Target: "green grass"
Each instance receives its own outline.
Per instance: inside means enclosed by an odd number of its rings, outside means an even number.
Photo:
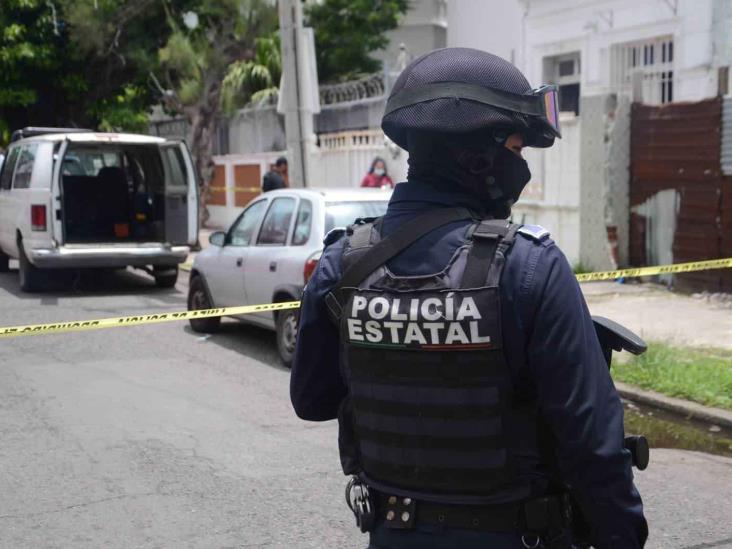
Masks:
[[[572,268],[573,272],[575,275],[580,274],[590,273],[594,271],[593,270],[580,262],[578,262],[574,264],[573,263]]]
[[[667,395],[691,400],[707,405],[721,408],[732,409],[732,352],[723,350],[675,347],[660,343],[650,343],[647,352],[624,363],[613,362],[613,377],[617,380]]]

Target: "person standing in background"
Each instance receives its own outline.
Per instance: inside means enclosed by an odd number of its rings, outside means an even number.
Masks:
[[[361,183],[361,187],[374,188],[381,188],[385,187],[394,188],[394,183],[387,173],[385,161],[381,157],[376,157],[373,161],[368,173],[364,177]]]
[[[266,192],[279,189],[286,188],[289,186],[286,178],[286,174],[288,166],[288,160],[284,157],[279,157],[269,171],[264,175],[262,185],[262,192]]]

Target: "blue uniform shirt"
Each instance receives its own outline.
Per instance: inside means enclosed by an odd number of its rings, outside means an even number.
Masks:
[[[565,482],[572,486],[582,508],[592,525],[601,547],[641,548],[647,533],[640,496],[634,486],[629,452],[623,449],[624,430],[622,405],[611,380],[583,295],[565,256],[548,236],[538,228],[526,227],[517,238],[508,256],[500,284],[503,347],[518,393],[534,399],[557,440],[559,464]],[[304,293],[300,316],[299,333],[291,377],[291,400],[297,415],[305,420],[324,421],[336,418],[338,406],[347,392],[339,368],[339,334],[326,311],[324,297],[341,276],[340,262],[344,243],[341,238],[327,247]],[[466,220],[444,226],[424,236],[387,264],[396,275],[426,275],[442,270],[458,247],[463,244],[470,221]],[[414,217],[431,209],[458,206],[475,207],[475,198],[458,190],[449,190],[411,181],[397,185],[383,220],[382,234],[386,236]],[[530,458],[519,464],[519,480],[535,491],[547,482]],[[478,543],[499,540],[486,534]],[[507,539],[499,547],[514,547]]]

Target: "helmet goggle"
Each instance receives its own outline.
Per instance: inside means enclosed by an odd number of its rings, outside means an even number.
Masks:
[[[529,116],[539,125],[543,132],[553,137],[561,137],[558,106],[558,87],[554,85],[545,85],[522,95],[477,85],[459,82],[441,82],[428,85],[418,89],[401,91],[392,95],[387,102],[385,116],[402,108],[438,99],[465,99],[509,111]]]

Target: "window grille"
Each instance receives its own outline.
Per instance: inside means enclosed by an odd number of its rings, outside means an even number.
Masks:
[[[643,103],[657,105],[672,102],[674,98],[674,72],[673,68],[674,54],[674,45],[672,37],[659,37],[653,39],[629,43],[613,45],[611,57],[612,61],[611,76],[614,90],[618,93],[632,93],[634,86],[639,87],[638,91]]]

